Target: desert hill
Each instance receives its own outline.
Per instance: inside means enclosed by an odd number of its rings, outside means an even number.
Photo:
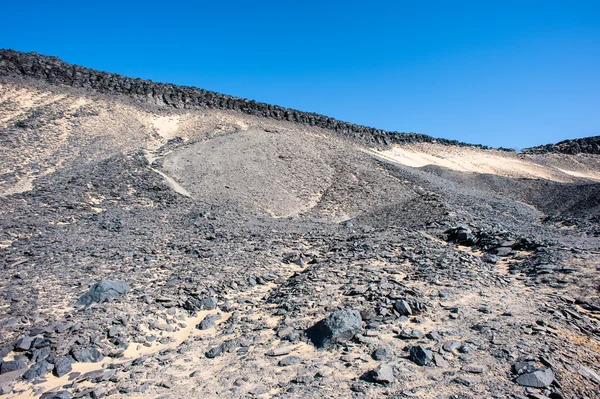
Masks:
[[[498,397],[598,397],[600,362],[600,159],[597,136],[542,146],[519,153],[410,133],[391,132],[194,88],[145,81],[70,65],[54,57],[0,50],[0,261],[4,271],[0,280],[0,391],[11,397],[367,397],[479,398]]]

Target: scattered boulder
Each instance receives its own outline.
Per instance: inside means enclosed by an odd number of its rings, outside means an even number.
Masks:
[[[98,349],[94,348],[84,348],[86,349],[75,350],[71,352],[76,361],[86,363],[93,363],[101,361],[104,357]]]
[[[527,373],[522,374],[516,378],[516,383],[522,386],[538,388],[544,388],[550,385],[554,381],[555,377],[553,371],[549,368],[541,370],[537,370],[533,372]]]
[[[384,384],[389,384],[394,382],[394,372],[392,366],[388,364],[382,364],[375,369],[371,371],[371,378],[376,382]]]
[[[418,330],[412,329],[403,329],[398,333],[398,337],[404,339],[419,339],[423,337],[424,333]]]
[[[494,249],[493,250],[493,251],[495,255],[504,257],[509,255],[513,250],[513,248],[511,247],[498,247]]]
[[[459,244],[467,246],[474,246],[477,242],[477,237],[473,234],[471,229],[467,226],[460,226],[450,229],[445,232],[447,235],[449,241],[453,241]]]
[[[446,359],[441,355],[437,353],[433,355],[433,360],[436,366],[442,368],[446,368],[450,367],[450,365]]]
[[[72,360],[68,357],[58,357],[54,359],[54,373],[57,377],[61,377],[64,375],[68,374],[72,369]]]
[[[34,338],[29,336],[25,336],[25,337],[19,339],[16,344],[15,347],[16,350],[26,351],[30,349],[34,340]]]
[[[44,377],[48,372],[53,371],[54,365],[45,360],[42,360],[29,368],[23,375],[23,379],[29,380]]]
[[[27,363],[22,359],[14,359],[16,360],[9,361],[5,361],[0,364],[0,374],[3,374],[27,368]]]
[[[0,395],[6,395],[10,393],[14,390],[14,384],[10,383],[4,383],[0,384]]]
[[[280,360],[278,364],[283,367],[288,366],[299,364],[301,361],[302,360],[298,357],[296,356],[288,356]]]
[[[101,303],[125,294],[129,292],[130,288],[128,284],[124,281],[102,280],[91,287],[89,291],[81,296],[77,302],[77,306],[89,306],[93,303]]]
[[[68,391],[65,390],[57,392],[51,392],[45,393],[39,398],[42,399],[69,399],[73,398],[73,395]]]
[[[452,340],[448,341],[445,341],[442,347],[444,351],[448,352],[452,352],[460,348],[462,344],[461,343],[460,341]]]
[[[211,315],[207,315],[196,327],[201,330],[206,330],[214,327],[216,323],[216,321],[221,319],[221,314],[215,314]]]
[[[411,308],[409,304],[404,300],[397,300],[394,305],[395,310],[401,315],[399,316],[409,316],[413,313]]]
[[[491,264],[495,264],[499,261],[498,256],[488,253],[486,253],[482,258],[482,260],[486,263]]]
[[[342,309],[334,312],[328,317],[307,330],[307,334],[313,344],[319,348],[329,347],[333,345],[345,342],[351,339],[362,330],[362,319],[359,311],[352,309]]]
[[[186,300],[183,306],[186,310],[190,311],[213,310],[217,307],[218,302],[216,298],[211,297],[207,298],[199,299],[195,297],[191,297]]]
[[[423,366],[428,365],[432,361],[433,357],[432,351],[422,346],[418,345],[419,346],[414,346],[410,347],[409,352],[409,359],[418,365]]]
[[[391,351],[385,348],[379,348],[374,351],[373,352],[371,356],[374,360],[379,361],[383,361],[389,359],[392,355]]]
[[[287,347],[280,347],[269,350],[266,354],[268,356],[273,356],[273,357],[286,355],[290,353],[291,353],[291,348]]]
[[[205,354],[207,358],[214,358],[219,356],[227,352],[231,352],[240,346],[241,344],[239,339],[233,339],[224,342],[218,346],[210,349]]]

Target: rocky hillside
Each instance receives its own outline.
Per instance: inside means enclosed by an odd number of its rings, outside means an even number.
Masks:
[[[348,137],[371,143],[386,145],[394,143],[433,142],[450,145],[471,146],[454,140],[436,139],[423,134],[391,132],[341,121],[322,115],[295,110],[191,87],[187,87],[153,82],[148,80],[134,79],[111,73],[99,71],[63,62],[59,58],[46,56],[34,53],[25,53],[0,49],[0,76],[19,76],[36,78],[53,84],[84,88],[111,94],[123,94],[139,100],[178,109],[195,109],[205,107],[215,109],[240,111],[251,115],[291,122],[328,129]]]
[[[589,137],[572,140],[566,140],[553,144],[543,145],[525,149],[521,152],[528,154],[544,154],[553,153],[572,154],[572,155],[581,153],[586,154],[600,154],[600,136],[595,136],[593,137]]]
[[[0,56],[0,285],[0,394],[8,398],[397,398],[600,398],[600,156],[593,153],[516,153],[370,129],[322,117],[202,91],[110,75],[66,64],[55,58],[5,51]]]

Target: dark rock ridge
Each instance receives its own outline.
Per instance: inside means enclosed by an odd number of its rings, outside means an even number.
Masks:
[[[600,136],[593,136],[584,138],[569,140],[565,140],[557,143],[538,146],[525,149],[521,151],[526,154],[541,154],[554,153],[571,154],[573,155],[581,153],[590,154],[600,154]]]
[[[14,76],[29,77],[42,80],[52,84],[92,89],[102,93],[127,95],[138,100],[179,109],[195,109],[205,107],[214,109],[233,110],[243,112],[251,115],[292,122],[332,130],[339,134],[368,143],[380,145],[420,142],[436,143],[445,145],[466,146],[488,149],[487,146],[468,144],[454,140],[438,139],[422,134],[392,132],[342,121],[319,114],[300,111],[222,94],[193,87],[180,86],[127,77],[111,73],[98,71],[64,62],[57,57],[46,56],[35,53],[24,53],[12,50],[0,49],[0,76]],[[513,151],[509,149],[500,150]]]

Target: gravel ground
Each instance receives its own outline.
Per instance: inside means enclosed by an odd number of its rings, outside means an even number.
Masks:
[[[134,99],[14,77],[0,79],[0,267],[0,393],[13,398],[128,397],[236,397],[599,398],[600,381],[600,276],[599,183],[576,175],[569,182],[458,170],[438,165],[414,167],[380,155],[395,148],[415,152],[415,145],[377,148],[323,129],[231,111],[210,109],[184,110],[147,104]],[[598,155],[535,154],[524,157],[503,151],[495,155],[535,166],[573,170],[574,163],[588,165],[590,174],[599,171]],[[422,155],[452,153],[453,161],[494,154],[494,150],[432,144]]]

